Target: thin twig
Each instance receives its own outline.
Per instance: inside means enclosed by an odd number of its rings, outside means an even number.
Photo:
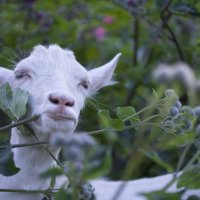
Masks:
[[[138,54],[139,38],[139,19],[136,15],[134,19],[133,32],[133,66],[136,66],[138,63]],[[137,88],[138,84],[136,83],[137,84],[133,84],[131,91],[127,94],[127,96],[126,100],[125,105],[130,105],[132,99],[135,94],[135,92]]]
[[[133,50],[134,54],[133,57],[133,65],[137,65],[138,61],[137,60],[138,54],[139,38],[139,20],[137,16],[136,15],[134,19],[133,32]]]
[[[11,145],[11,148],[18,148],[25,147],[36,146],[45,145],[49,144],[49,143],[45,141],[40,141],[42,142],[28,143],[24,143]],[[5,148],[9,145],[0,145],[0,150],[1,148]]]
[[[37,115],[33,116],[29,118],[16,122],[13,123],[0,128],[0,133],[3,132],[4,132],[18,126],[28,123],[32,121],[33,121],[37,120],[40,116],[41,115]]]
[[[194,155],[183,169],[182,171],[183,173],[189,169],[198,158],[200,154],[200,149],[198,149]],[[174,177],[172,179],[167,185],[163,187],[163,190],[166,190],[170,188],[171,186],[172,185],[176,182],[178,178],[177,173],[176,173]]]
[[[132,88],[128,94],[127,95],[126,99],[125,106],[129,106],[130,105],[132,100],[139,85],[137,82],[136,84],[132,86]]]
[[[51,153],[47,147],[45,147],[45,149],[53,159],[58,165],[62,170],[63,168],[63,167],[56,157]]]
[[[49,150],[47,147],[44,147],[44,148],[53,159],[58,165],[62,170],[63,168],[61,164],[57,159]],[[33,135],[38,142],[39,142],[39,141],[38,137],[34,134]]]
[[[180,45],[177,38],[176,37],[176,36],[172,29],[168,23],[167,19],[166,18],[166,12],[168,12],[168,6],[170,5],[168,5],[164,8],[166,9],[161,10],[160,16],[164,26],[168,31],[171,36],[171,40],[174,44],[176,48],[178,53],[181,60],[184,61],[185,59],[183,55],[183,53]]]
[[[49,144],[49,142],[43,141],[39,142],[31,143],[25,143],[12,145],[12,148],[28,147],[32,146],[45,145]]]
[[[159,104],[160,103],[161,103],[167,99],[169,97],[164,97],[164,98],[159,100],[155,103],[146,107],[141,110],[137,112],[132,115],[129,116],[122,121],[126,121],[132,118],[137,116],[147,110],[151,108],[153,108]]]
[[[112,128],[106,128],[104,129],[97,130],[95,131],[91,131],[87,132],[88,134],[93,135],[97,134],[107,131],[115,130]]]
[[[186,147],[181,155],[180,159],[179,160],[176,168],[175,175],[176,176],[180,170],[182,166],[186,156],[189,150],[192,145],[192,142],[190,142]]]
[[[123,181],[122,184],[121,182],[117,190],[114,194],[111,200],[115,200],[119,199],[120,195],[122,192],[126,187],[128,183],[127,181]]]
[[[7,192],[22,193],[36,193],[49,194],[53,194],[59,189],[48,190],[50,189],[46,190],[31,190],[17,189],[1,189],[0,187],[0,192]]]

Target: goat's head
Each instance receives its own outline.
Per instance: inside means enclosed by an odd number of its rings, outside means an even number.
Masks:
[[[76,61],[74,54],[69,50],[60,48],[58,45],[51,45],[47,47],[40,45],[35,47],[30,56],[20,61],[15,67],[14,71],[2,68],[0,68],[0,83],[9,82],[13,88],[18,87],[30,93],[30,104],[32,115],[39,114],[42,116],[36,121],[31,123],[31,127],[36,131],[44,134],[53,132],[72,133],[77,125],[80,111],[83,108],[85,99],[93,94],[101,88],[105,86],[113,84],[112,77],[115,68],[120,55],[120,54],[117,55],[107,64],[92,70],[88,71]]]

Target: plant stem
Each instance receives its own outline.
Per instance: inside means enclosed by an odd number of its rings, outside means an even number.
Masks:
[[[194,162],[200,155],[200,149],[197,150],[197,151],[191,159],[184,168],[183,171],[183,172],[189,169]]]
[[[160,103],[168,98],[169,97],[166,97],[158,101],[154,104],[148,106],[139,111],[128,117],[123,120],[124,121],[129,120],[131,118],[136,116],[149,109],[155,106],[159,103]]]
[[[58,165],[62,170],[63,168],[61,164],[57,159],[51,152],[47,147],[44,147],[44,148],[53,159]],[[34,133],[33,131],[33,135],[37,142],[40,142],[38,138]]]
[[[47,194],[51,194],[55,192],[48,190],[31,190],[17,189],[0,189],[0,192],[7,192],[22,193],[38,193]]]
[[[145,123],[145,122],[153,119],[161,116],[166,116],[166,114],[155,114],[157,115],[152,115],[152,116],[147,118],[140,122],[141,124],[141,125]]]
[[[138,55],[139,38],[139,20],[137,16],[134,16],[134,23],[133,27],[134,25],[133,30],[134,28],[133,33],[133,53],[134,51],[133,60],[133,65],[137,65],[138,61],[137,59]]]
[[[45,141],[40,141],[42,142],[28,143],[15,144],[10,147],[14,148],[29,147],[31,146],[46,145],[49,143]],[[0,148],[5,148],[8,146],[6,145],[0,145]]]
[[[23,143],[25,144],[21,143],[23,144],[18,144],[12,145],[12,148],[17,148],[24,147],[33,146],[42,145],[46,145],[49,143],[45,141],[40,141],[42,142],[28,143]]]
[[[155,125],[159,126],[161,124],[159,123],[153,123],[155,122],[149,123],[145,123],[148,121],[157,117],[161,116],[165,116],[165,114],[156,114],[158,115],[154,115],[145,119],[145,120],[138,122],[132,124],[134,125],[126,126],[125,125],[124,129],[129,129],[133,128],[138,127],[145,124],[148,125]],[[116,130],[113,128],[104,128],[106,129],[101,129],[99,130],[87,132],[89,134],[93,135],[101,133],[107,131]],[[127,118],[124,120],[123,121],[123,122],[127,120],[128,120],[128,119],[133,117],[133,114],[132,116]]]
[[[165,13],[168,12],[168,5],[166,8],[161,11],[160,16],[164,26],[165,26],[171,36],[171,40],[174,44],[176,48],[178,53],[181,60],[183,61],[185,60],[183,55],[181,47],[177,39],[175,34],[169,25],[167,21]]]
[[[175,177],[177,174],[180,170],[182,166],[186,156],[192,144],[192,142],[190,142],[186,147],[181,155],[180,159],[179,159],[175,173]]]
[[[3,132],[4,132],[18,126],[22,125],[26,123],[30,123],[29,122],[37,120],[40,116],[41,115],[37,115],[33,116],[29,118],[16,122],[13,123],[6,126],[0,128],[0,133]]]
[[[105,131],[111,130],[115,130],[111,128],[104,128],[106,129],[102,129],[94,131],[86,132],[89,134],[93,135],[101,133]]]
[[[47,147],[45,148],[46,150],[53,159],[58,165],[62,170],[63,168],[61,164],[55,156],[51,153]]]
[[[199,157],[200,153],[200,149],[198,149],[198,150],[195,154],[190,160],[185,167],[184,167],[182,171],[183,171],[183,173],[189,169],[197,158]],[[164,190],[165,190],[169,189],[171,185],[175,183],[178,178],[177,173],[178,172],[176,172],[173,178],[163,189]]]

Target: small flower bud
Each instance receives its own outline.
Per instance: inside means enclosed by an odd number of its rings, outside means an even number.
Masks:
[[[169,113],[171,117],[177,117],[179,113],[179,109],[175,106],[174,106],[170,109],[170,113]]]
[[[176,95],[175,91],[171,89],[169,89],[165,91],[165,96],[169,96]]]
[[[180,101],[178,100],[176,100],[174,107],[175,105],[178,109],[179,111],[181,109],[182,105]]]
[[[198,106],[193,109],[193,110],[196,117],[200,117],[200,106]]]
[[[195,129],[196,134],[199,135],[200,135],[200,124],[198,124]]]
[[[80,147],[73,145],[69,146],[64,146],[63,149],[63,154],[64,160],[75,161],[81,161],[84,157],[82,150],[81,151]]]
[[[183,130],[188,131],[192,129],[192,121],[190,120],[186,120],[184,123],[184,125],[182,127]]]
[[[191,117],[189,116],[194,117],[195,113],[193,109],[191,107],[187,106],[183,106],[180,110],[180,112],[184,114],[188,117]]]

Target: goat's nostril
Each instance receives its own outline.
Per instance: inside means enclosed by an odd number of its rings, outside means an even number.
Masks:
[[[59,100],[60,99],[54,98],[50,95],[49,98],[50,102],[54,104],[59,104],[60,103]]]
[[[65,97],[61,96],[50,95],[49,97],[49,101],[53,104],[57,105],[61,105],[70,107],[74,106],[75,103],[73,99],[69,97]]]
[[[70,107],[74,106],[74,100],[70,100],[65,102],[65,106],[70,106]]]

